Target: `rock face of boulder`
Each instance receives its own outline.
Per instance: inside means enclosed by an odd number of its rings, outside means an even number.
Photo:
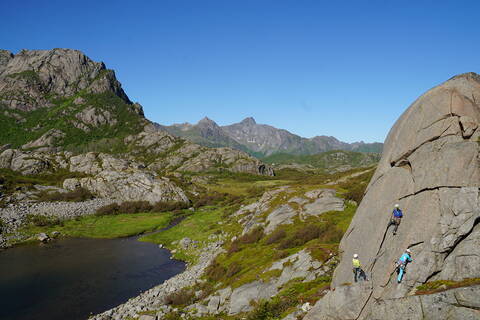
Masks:
[[[63,184],[64,188],[68,190],[74,190],[80,187],[84,188],[97,195],[103,198],[108,198],[117,199],[125,201],[134,201],[141,200],[153,203],[161,201],[164,202],[172,201],[179,202],[187,202],[189,201],[183,190],[172,183],[167,179],[158,177],[156,173],[138,171],[134,172],[116,171],[102,171],[101,173],[92,178],[70,179],[66,179]]]
[[[395,124],[386,139],[383,156],[352,222],[341,242],[340,247],[343,257],[335,272],[332,285],[336,289],[319,302],[305,319],[381,319],[378,302],[384,302],[383,312],[393,311],[409,303],[416,306],[409,309],[409,319],[447,319],[447,314],[455,314],[449,309],[462,308],[458,303],[451,303],[449,308],[440,308],[441,301],[433,299],[431,308],[420,311],[418,301],[426,298],[405,298],[416,286],[434,280],[457,280],[480,277],[480,211],[479,198],[480,176],[479,140],[480,132],[477,128],[480,121],[480,76],[473,73],[458,75],[425,93],[410,106]],[[351,256],[357,252],[371,280],[370,286],[360,288],[357,283],[350,288],[343,288],[342,283],[352,282]],[[403,282],[398,285],[394,278],[394,263],[408,247],[413,251],[413,262],[407,268],[407,273]],[[396,236],[386,229],[394,203],[399,203],[404,215]],[[478,295],[479,287],[471,289]],[[434,311],[436,305],[440,311]]]

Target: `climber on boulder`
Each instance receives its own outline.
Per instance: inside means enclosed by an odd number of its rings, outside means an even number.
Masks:
[[[403,216],[403,212],[402,211],[399,207],[399,204],[395,204],[394,210],[393,210],[391,219],[387,227],[387,229],[392,225],[394,225],[393,235],[396,235],[397,230]]]
[[[410,249],[406,249],[405,253],[403,253],[399,260],[396,263],[396,270],[398,275],[397,280],[398,283],[402,283],[401,282],[405,273],[405,269],[408,263],[409,263],[413,261],[411,257],[411,251]]]
[[[361,264],[358,258],[358,254],[355,253],[353,256],[352,262],[353,266],[354,280],[356,283],[359,279],[363,278],[364,281],[367,281],[367,278],[365,272],[362,270],[361,265]]]

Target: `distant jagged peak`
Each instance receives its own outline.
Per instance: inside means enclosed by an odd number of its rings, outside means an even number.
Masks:
[[[178,127],[181,128],[186,127],[190,127],[194,126],[190,123],[188,122],[184,122],[182,123],[175,123],[170,126],[174,127]]]
[[[198,121],[197,125],[204,126],[213,126],[218,127],[218,124],[214,121],[206,116],[199,121]]]
[[[254,118],[252,117],[248,117],[244,119],[239,123],[246,125],[255,125],[257,124]]]
[[[320,136],[315,136],[309,139],[312,140],[323,140],[327,139],[340,142],[337,138],[333,136],[319,135]]]

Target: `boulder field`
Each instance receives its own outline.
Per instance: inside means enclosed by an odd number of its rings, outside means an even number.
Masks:
[[[306,315],[305,320],[356,319],[480,319],[480,286],[448,290],[441,293],[418,296],[414,294],[419,285],[438,280],[460,281],[467,278],[480,278],[480,213],[479,198],[480,176],[479,140],[480,106],[480,75],[468,73],[456,76],[425,93],[408,108],[392,128],[385,142],[382,158],[366,192],[365,196],[340,244],[341,261],[335,271],[332,283],[332,290]],[[402,283],[397,284],[394,263],[408,247],[412,252],[413,262],[408,265],[406,275]],[[371,281],[364,283],[352,283],[352,255],[358,253],[363,266]],[[387,226],[395,203],[399,203],[404,215],[396,235]]]

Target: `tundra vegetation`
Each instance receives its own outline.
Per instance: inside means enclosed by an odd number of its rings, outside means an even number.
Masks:
[[[44,216],[32,216],[28,218],[28,224],[19,231],[29,239],[42,232],[49,234],[57,230],[63,237],[83,237],[106,238],[123,237],[147,233],[139,240],[161,244],[172,251],[174,258],[183,260],[191,264],[195,263],[203,249],[213,241],[223,240],[225,252],[219,255],[206,270],[203,282],[195,287],[185,288],[169,296],[167,302],[179,310],[222,288],[230,287],[234,289],[258,279],[266,281],[281,274],[280,270],[265,271],[272,263],[305,249],[317,261],[324,262],[337,254],[339,241],[346,230],[355,212],[357,205],[374,169],[369,167],[330,174],[326,173],[313,175],[290,169],[280,170],[275,177],[222,172],[211,172],[201,177],[208,177],[196,186],[201,192],[194,196],[190,204],[160,202],[153,204],[142,201],[118,202],[99,208],[96,214],[65,220]],[[331,211],[318,216],[299,217],[295,216],[290,224],[283,224],[267,235],[260,226],[242,235],[243,226],[235,214],[240,208],[255,202],[266,192],[287,186],[290,192],[280,192],[270,201],[268,209],[262,214],[263,218],[293,197],[303,195],[309,191],[323,188],[336,189],[337,196],[356,201],[347,201],[343,211]],[[304,282],[302,278],[292,280],[285,284],[274,298],[268,301],[257,301],[251,313],[241,314],[249,319],[272,319],[290,313],[302,302],[315,303],[329,286],[331,274],[327,274],[311,281]],[[165,231],[149,233],[167,227],[174,219],[183,218],[179,223]],[[188,237],[196,245],[185,247],[180,241]],[[172,313],[167,316],[174,320],[180,314]],[[240,319],[233,316],[222,315],[226,319]],[[183,173],[187,175],[199,177],[199,173]],[[203,292],[199,297],[193,292]],[[350,196],[355,191],[359,196]]]

